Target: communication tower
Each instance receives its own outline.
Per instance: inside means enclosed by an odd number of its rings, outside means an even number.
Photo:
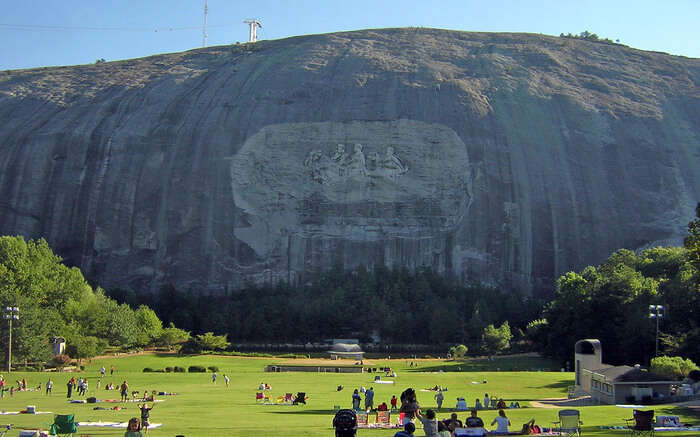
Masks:
[[[249,41],[247,42],[256,42],[257,40],[257,27],[262,28],[262,26],[260,22],[256,19],[248,19],[243,22],[249,25]]]
[[[204,5],[204,11],[203,32],[203,47],[206,47],[207,31],[206,29],[207,25],[208,4],[208,0],[205,0]]]

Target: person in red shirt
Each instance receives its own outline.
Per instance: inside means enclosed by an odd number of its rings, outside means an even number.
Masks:
[[[390,401],[392,410],[398,409],[397,408],[397,399],[394,394],[392,397]]]

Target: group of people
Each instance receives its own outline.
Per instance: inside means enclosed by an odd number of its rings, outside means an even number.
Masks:
[[[520,431],[515,433],[509,431],[510,421],[507,417],[504,410],[499,410],[498,416],[491,422],[491,426],[496,425],[496,429],[491,431],[486,430],[483,420],[478,417],[478,413],[476,409],[472,409],[469,417],[467,417],[464,423],[458,418],[456,413],[452,413],[450,418],[442,420],[437,420],[435,411],[428,409],[424,415],[419,408],[415,413],[415,417],[422,423],[426,437],[458,437],[461,435],[476,435],[473,433],[468,434],[460,432],[464,427],[469,428],[479,428],[483,431],[483,435],[528,435],[537,434],[541,432],[540,428],[533,419],[523,425]],[[413,420],[406,420],[404,424],[403,430],[396,433],[393,437],[413,437],[416,427]]]
[[[458,430],[464,427],[462,423],[458,418],[456,413],[452,413],[451,417],[440,421],[436,419],[436,414],[434,410],[427,410],[424,415],[417,400],[416,391],[409,387],[401,395],[401,406],[399,410],[403,415],[404,430],[396,433],[395,437],[401,437],[412,436],[415,429],[415,420],[422,422],[426,437],[453,437],[459,435]],[[496,429],[489,433],[493,435],[507,435],[509,432],[508,428],[511,424],[503,408],[498,408],[498,416],[491,422],[491,426],[496,425]],[[478,417],[477,409],[472,409],[469,417],[465,420],[467,428],[482,428],[486,434],[483,420]],[[522,426],[520,434],[525,435],[537,433],[538,429],[533,420]],[[497,404],[502,402],[502,398]]]
[[[362,394],[364,394],[364,411],[371,411],[375,409],[374,404],[374,395],[375,395],[373,387],[366,389],[362,387],[359,389],[354,389],[352,396],[352,410],[361,410]],[[385,402],[378,404],[376,408],[377,411],[388,411],[390,407],[392,411],[399,409],[398,408],[398,400],[395,395],[392,395],[390,402],[390,406]],[[344,386],[338,386],[337,391],[341,391]]]
[[[374,407],[374,391],[372,386],[367,390],[363,387],[359,390],[355,389],[352,395],[352,406],[354,410],[360,410],[360,404],[362,400],[360,393],[364,393],[365,397],[364,402],[364,406],[365,410],[372,410]]]

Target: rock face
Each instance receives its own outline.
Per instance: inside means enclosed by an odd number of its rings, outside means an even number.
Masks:
[[[46,238],[55,250],[100,285],[152,291],[169,282],[179,289],[224,290],[250,281],[301,280],[306,274],[335,266],[428,266],[447,275],[538,292],[550,288],[555,278],[566,271],[602,261],[614,250],[680,242],[700,196],[700,61],[599,43],[526,34],[482,34],[423,29],[389,29],[310,36],[199,50],[96,65],[0,72],[0,233]]]

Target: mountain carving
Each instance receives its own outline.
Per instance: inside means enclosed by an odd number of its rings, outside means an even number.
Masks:
[[[180,289],[223,291],[254,281],[302,280],[312,273],[338,266],[429,267],[451,277],[545,293],[561,273],[603,261],[614,249],[680,243],[700,197],[700,60],[606,44],[529,34],[469,33],[429,29],[385,29],[307,36],[241,45],[221,46],[118,62],[0,72],[0,233],[47,239],[55,250],[100,285],[152,292],[169,283]]]

